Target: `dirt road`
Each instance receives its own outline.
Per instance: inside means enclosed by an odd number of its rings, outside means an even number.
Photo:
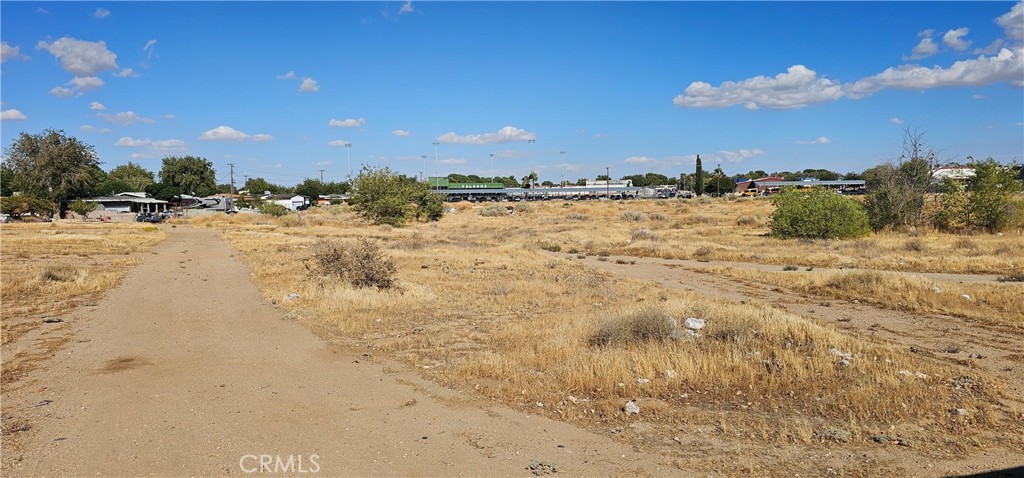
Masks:
[[[95,307],[84,307],[64,319],[73,341],[22,386],[4,397],[4,414],[24,419],[32,428],[4,441],[4,476],[209,476],[213,475],[386,476],[530,476],[529,464],[534,461],[558,465],[559,475],[624,476],[672,474],[661,456],[641,454],[608,438],[567,425],[477,400],[423,381],[400,366],[352,350],[329,347],[300,324],[286,319],[260,296],[245,267],[211,231],[166,226],[169,238],[155,247],[131,273]]]

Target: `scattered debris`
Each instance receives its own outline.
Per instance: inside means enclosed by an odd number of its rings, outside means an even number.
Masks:
[[[665,376],[668,378],[674,378],[677,376],[677,372],[674,370],[668,370],[665,372]]]
[[[964,299],[969,301],[972,300],[970,295],[968,294],[963,294],[962,296]]]
[[[32,406],[32,408],[36,408],[49,405],[49,404],[53,403],[53,401],[48,399],[45,399],[40,401],[36,404]]]
[[[294,300],[300,298],[300,294],[296,292],[294,292],[287,295],[286,300]]]
[[[815,439],[823,441],[827,440],[839,443],[844,443],[849,441],[851,437],[851,432],[838,428],[833,428],[813,434]]]
[[[937,286],[933,286],[933,291],[936,293],[941,293],[942,291],[942,289]]]
[[[641,378],[637,379],[637,381],[638,384],[647,384],[651,382],[651,380],[646,378]]]
[[[59,323],[63,322],[63,320],[59,318],[55,317],[44,317],[42,320],[43,323]]]
[[[530,462],[527,468],[529,470],[536,476],[558,473],[558,469],[557,464],[550,462],[537,461],[535,460]]]
[[[623,411],[627,414],[640,414],[640,408],[635,400],[631,399],[624,404]]]

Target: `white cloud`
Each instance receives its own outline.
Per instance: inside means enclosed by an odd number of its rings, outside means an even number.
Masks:
[[[295,79],[296,77],[294,71],[289,71],[285,74],[276,76],[276,79]]]
[[[969,33],[969,29],[967,27],[963,27],[953,30],[947,31],[943,36],[942,40],[945,45],[957,51],[964,51],[969,47],[972,42],[968,40],[966,41],[962,38]]]
[[[473,134],[460,136],[453,132],[447,133],[437,138],[438,142],[446,144],[471,144],[475,145],[492,144],[515,142],[522,142],[535,139],[537,135],[512,126],[505,126],[495,133]]]
[[[0,63],[4,63],[10,60],[28,60],[29,56],[22,56],[20,53],[20,47],[15,46],[11,46],[5,41],[0,43]]]
[[[408,131],[400,129],[398,129],[393,131],[392,132],[393,135],[403,137],[408,137],[412,134]]]
[[[29,119],[20,110],[14,109],[10,109],[0,112],[0,121],[23,121]]]
[[[110,11],[104,8],[98,8],[93,14],[95,18],[101,19],[105,18],[111,15]]]
[[[94,101],[90,103],[90,110],[97,110],[101,111],[106,110],[106,106],[101,103]]]
[[[213,141],[240,141],[248,139],[249,135],[227,126],[222,125],[202,133],[199,138],[200,140]]]
[[[656,161],[654,158],[643,156],[630,156],[624,160],[625,163],[634,164],[639,164],[650,163]]]
[[[347,144],[349,144],[349,142],[344,140],[333,140],[328,143],[329,146],[336,147],[343,147]]]
[[[67,97],[73,94],[73,90],[60,86],[56,86],[49,90],[49,94],[58,97]]]
[[[1007,37],[1013,40],[1024,41],[1024,1],[1015,4],[1010,11],[994,20],[1004,31]]]
[[[124,125],[131,125],[137,122],[140,123],[149,124],[156,123],[153,119],[140,116],[131,111],[126,111],[124,112],[119,112],[115,114],[97,114],[97,116],[109,122]]]
[[[981,100],[987,98],[983,95],[979,94],[975,94],[970,97],[974,100]]]
[[[900,118],[896,117],[893,117],[889,119],[892,124],[898,124],[896,125],[903,124],[903,122]]]
[[[49,11],[41,7],[39,7],[36,9],[36,13],[40,14],[49,15],[50,13]]]
[[[74,91],[79,93],[91,91],[96,89],[104,85],[104,81],[97,77],[75,77],[66,84],[71,86]]]
[[[90,133],[109,134],[113,132],[110,128],[100,128],[100,129],[88,124],[86,124],[80,127],[81,131]]]
[[[757,109],[763,107],[774,109],[798,108],[813,104],[833,101],[843,96],[842,85],[825,78],[818,78],[816,72],[800,64],[789,67],[786,73],[781,73],[772,78],[759,76],[736,82],[727,81],[716,87],[701,81],[691,83],[681,95],[676,96],[673,102],[676,107],[703,108],[719,108],[742,104],[748,109]]]
[[[798,144],[808,144],[812,145],[819,144],[827,144],[833,142],[828,138],[823,136],[814,140],[808,141],[797,141]]]
[[[858,99],[886,88],[907,89],[924,89],[942,87],[969,86],[981,86],[1006,81],[1019,85],[1024,77],[1024,48],[1017,47],[1012,50],[1004,48],[995,56],[982,55],[975,59],[958,61],[948,68],[937,66],[930,68],[913,65],[906,65],[887,69],[881,73],[859,80],[855,83],[844,85],[844,89],[851,98]]]
[[[252,142],[253,141],[258,142],[268,142],[273,140],[273,136],[266,134],[256,134],[251,137]]]
[[[724,161],[730,163],[737,163],[747,159],[763,155],[765,151],[755,148],[753,149],[741,149],[737,151],[729,151],[727,150],[719,151],[717,155],[712,159]]]
[[[939,50],[937,46],[932,39],[932,35],[935,33],[933,29],[930,29],[919,32],[918,36],[922,38],[918,44],[912,49],[912,54],[908,56],[904,55],[902,60],[919,60],[936,54]]]
[[[155,46],[157,43],[157,39],[152,39],[147,41],[142,50],[147,53],[147,58],[152,58],[155,51]]]
[[[151,141],[147,138],[148,139],[138,139],[138,140],[125,136],[127,137],[122,137],[115,142],[114,145],[120,147],[141,147],[150,145]]]
[[[408,13],[412,13],[415,12],[414,8],[412,6],[412,1],[410,0],[411,1],[406,1],[401,7],[399,10],[399,15]]]
[[[172,114],[167,114],[163,115],[164,120],[165,119],[169,119],[169,120],[177,118],[176,117],[176,115]]]
[[[155,158],[172,154],[187,152],[187,142],[177,139],[160,140],[140,139],[134,139],[130,137],[122,137],[114,143],[115,146],[129,148],[142,149],[142,151],[131,154],[132,159],[138,159]]]
[[[298,91],[303,92],[314,92],[319,91],[320,88],[316,80],[309,77],[303,77],[300,87]]]
[[[438,164],[447,165],[455,165],[466,164],[467,160],[460,158],[448,158],[437,161]]]
[[[365,125],[365,119],[361,117],[357,119],[352,119],[338,120],[332,118],[329,122],[329,126],[334,127],[347,127],[345,128],[358,127]]]
[[[113,75],[121,78],[136,77],[140,76],[133,70],[134,69],[129,67],[124,69],[119,72]]]
[[[319,166],[328,166],[333,164],[334,163],[330,160],[325,160],[327,161],[320,161],[316,162],[316,165]]]
[[[74,75],[82,77],[95,75],[103,71],[117,69],[116,54],[107,49],[104,41],[92,42],[80,40],[69,37],[64,37],[56,41],[49,43],[42,41],[38,42],[37,49],[44,49],[60,60],[63,68]]]
[[[1001,48],[1004,43],[1004,39],[998,38],[986,47],[984,48],[976,48],[972,53],[976,55],[991,55],[997,53]]]

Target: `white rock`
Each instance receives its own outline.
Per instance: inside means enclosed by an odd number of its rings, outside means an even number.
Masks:
[[[962,297],[966,300],[970,301],[971,299],[970,295],[968,294],[963,294]]]
[[[691,317],[692,318],[687,318],[684,322],[685,327],[691,330],[700,330],[706,326],[705,320]]]
[[[300,294],[296,292],[294,292],[289,294],[288,295],[286,299],[287,300],[292,300],[300,298]]]
[[[637,379],[637,381],[638,384],[647,384],[651,382],[651,380],[646,378],[641,378]]]
[[[671,378],[673,378],[677,376],[677,372],[674,370],[667,370],[665,373],[666,377]]]
[[[943,291],[938,286],[934,286],[933,289],[934,292],[936,293],[940,293]]]
[[[916,372],[915,375],[917,378],[922,379],[928,379],[929,377],[928,375],[921,372]]]
[[[900,370],[898,373],[899,375],[904,376],[908,376],[913,375],[911,374],[913,373],[908,370]]]
[[[640,408],[635,400],[629,400],[624,404],[623,410],[628,414],[640,414]]]

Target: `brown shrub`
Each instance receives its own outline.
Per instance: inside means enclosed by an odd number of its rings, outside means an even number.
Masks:
[[[634,312],[614,317],[604,322],[590,340],[591,345],[602,346],[666,340],[672,335],[673,328],[669,314],[663,309],[659,307],[648,307]]]
[[[378,245],[365,239],[361,239],[357,242],[325,241],[315,243],[312,247],[312,257],[313,267],[309,268],[314,275],[331,277],[343,280],[357,288],[374,287],[381,289],[391,288],[394,284],[394,277],[397,271],[396,265],[390,257],[386,257]]]
[[[79,276],[79,270],[74,266],[66,264],[48,266],[42,273],[41,276],[42,280],[58,282],[71,282],[76,280]]]

